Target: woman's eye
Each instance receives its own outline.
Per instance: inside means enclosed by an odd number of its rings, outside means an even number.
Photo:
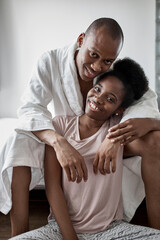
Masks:
[[[100,88],[96,86],[95,85],[94,89],[96,92],[100,92]]]
[[[97,58],[97,54],[93,52],[90,52],[90,56],[95,58],[96,56]]]
[[[112,103],[114,103],[115,102],[113,98],[109,97],[105,98],[108,99],[106,100]]]

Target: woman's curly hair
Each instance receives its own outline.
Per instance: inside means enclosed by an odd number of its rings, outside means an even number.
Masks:
[[[109,76],[114,76],[118,78],[123,84],[126,90],[126,92],[122,105],[120,106],[126,108],[128,107],[136,100],[140,99],[143,95],[148,89],[148,80],[142,68],[138,63],[133,60],[129,58],[125,58],[121,60],[117,60],[114,64],[112,69],[102,74],[94,79],[94,84],[96,84],[101,80]]]

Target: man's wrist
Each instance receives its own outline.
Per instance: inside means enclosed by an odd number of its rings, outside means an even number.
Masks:
[[[58,137],[61,136],[54,131],[55,130],[49,129],[44,129],[46,130],[34,131],[32,133],[37,136],[40,140],[49,145],[52,146],[58,141]]]
[[[159,132],[160,128],[160,119],[151,118],[152,123],[153,127],[153,129],[151,129],[157,131],[158,130]]]

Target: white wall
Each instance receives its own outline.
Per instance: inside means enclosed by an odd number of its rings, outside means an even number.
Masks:
[[[81,32],[85,31],[90,23],[97,18],[102,17],[111,17],[117,20],[123,29],[125,37],[125,43],[122,51],[120,57],[128,56],[139,62],[143,67],[149,79],[151,88],[155,88],[155,0],[101,0],[97,1],[89,0],[40,0],[0,0],[0,104],[0,117],[10,116],[16,116],[16,110],[20,104],[20,97],[29,78],[34,64],[38,56],[42,54],[46,50],[63,46],[76,39]]]

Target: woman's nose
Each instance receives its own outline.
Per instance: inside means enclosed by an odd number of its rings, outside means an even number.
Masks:
[[[103,104],[104,102],[103,97],[101,96],[95,96],[95,102],[99,104]]]

